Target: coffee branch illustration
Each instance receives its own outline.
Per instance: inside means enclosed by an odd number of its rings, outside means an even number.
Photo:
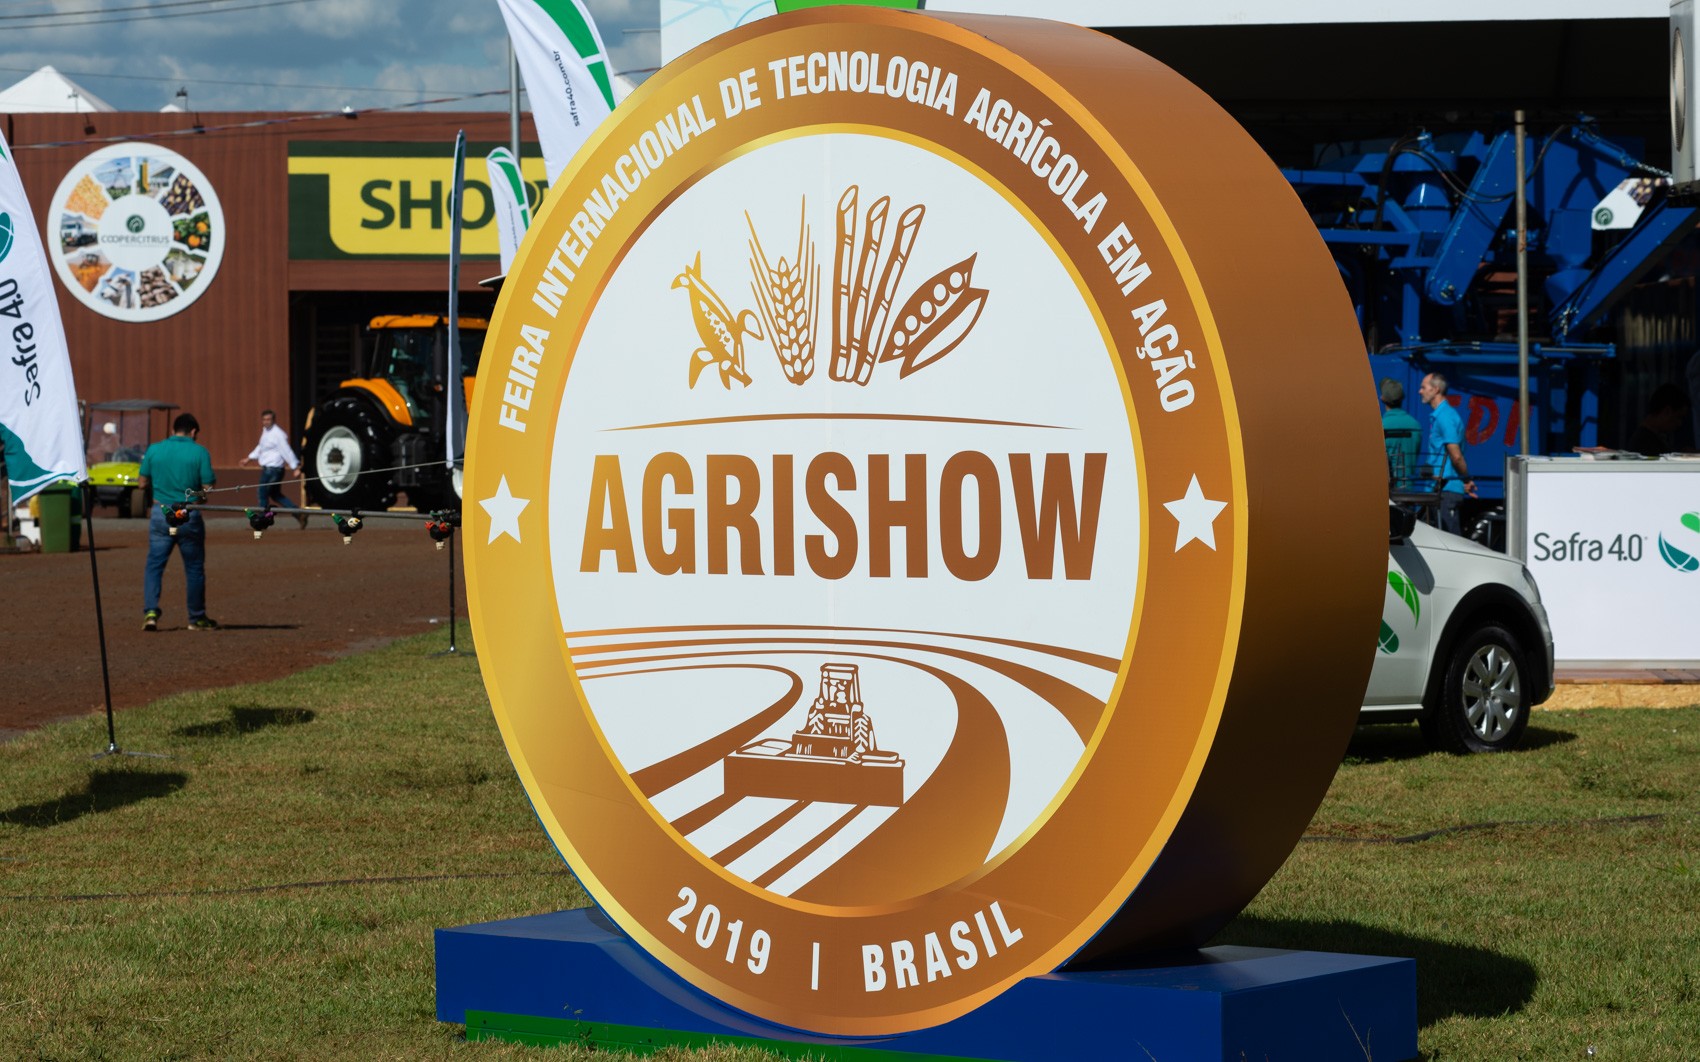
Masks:
[[[958,347],[975,327],[989,293],[971,282],[976,253],[946,268],[915,288],[894,315],[892,310],[927,209],[919,203],[899,215],[888,246],[886,238],[891,209],[891,197],[881,197],[860,217],[858,213],[859,186],[851,185],[837,203],[833,264],[832,349],[827,373],[832,380],[866,386],[878,364],[899,361],[899,379],[936,362]],[[671,285],[689,291],[694,324],[704,345],[693,352],[689,377],[692,388],[708,365],[718,365],[723,386],[752,383],[744,359],[744,338],[767,339],[787,380],[799,386],[815,372],[818,329],[820,274],[804,200],[795,254],[772,263],[763,247],[753,219],[747,214],[752,291],[758,311],[733,312],[701,277],[701,254]]]

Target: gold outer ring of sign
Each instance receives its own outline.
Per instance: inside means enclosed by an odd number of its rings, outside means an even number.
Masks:
[[[547,832],[600,905],[660,962],[725,1003],[779,1024],[837,1035],[880,1035],[939,1024],[972,1009],[1026,976],[1146,949],[1200,944],[1236,914],[1283,862],[1319,803],[1349,738],[1372,659],[1369,639],[1382,596],[1384,470],[1361,340],[1329,256],[1286,182],[1253,142],[1205,95],[1154,60],[1092,31],[1035,20],[834,7],[769,18],[711,41],[650,79],[585,146],[549,198],[508,278],[491,330],[469,440],[466,523],[470,610],[494,712],[520,777]],[[971,162],[1024,204],[1083,280],[1120,364],[1142,483],[1140,595],[1116,692],[1074,778],[1038,824],[982,871],[899,903],[802,904],[765,893],[708,864],[654,814],[605,747],[585,706],[552,594],[547,515],[551,429],[583,321],[633,239],[693,181],[759,142],[841,125],[878,129]],[[696,94],[713,109],[720,80],[791,54],[844,49],[899,55],[957,72],[961,88],[955,117],[889,97],[804,96],[766,102],[690,141],[639,187],[592,246],[556,318],[543,318],[529,299],[579,204],[641,132]],[[1198,400],[1181,414],[1162,411],[1129,309],[1098,244],[1119,219],[1136,231],[1173,323],[1195,354]],[[981,84],[1036,116],[1107,192],[1114,207],[1091,233],[1010,152],[961,120]],[[996,901],[1023,940],[997,957],[900,990],[862,991],[860,946],[922,940]],[[772,958],[758,975],[668,925],[682,887],[772,938]],[[551,327],[527,433],[498,428],[502,366],[527,323]],[[1193,475],[1228,506],[1214,524],[1217,549],[1168,547],[1175,525],[1159,505],[1184,494]],[[531,505],[521,538],[488,542],[489,519],[479,505],[502,481]],[[812,944],[822,944],[818,983],[811,976]]]

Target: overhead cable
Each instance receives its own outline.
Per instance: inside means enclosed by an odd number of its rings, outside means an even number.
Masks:
[[[321,2],[321,0],[263,0],[235,6],[209,8],[204,5],[229,3],[233,0],[173,0],[175,2],[134,8],[108,9],[104,11],[56,12],[36,14],[0,16],[0,20],[11,22],[26,20],[31,24],[6,26],[11,30],[27,30],[86,27],[184,17],[200,17],[268,8]],[[128,15],[116,18],[97,18],[92,16],[113,12],[143,10],[154,11],[159,7],[195,6],[197,10]]]

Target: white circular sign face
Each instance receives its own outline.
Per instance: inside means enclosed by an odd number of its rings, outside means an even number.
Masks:
[[[593,717],[623,769],[640,780],[665,772],[668,785],[643,787],[661,817],[676,822],[732,773],[791,740],[799,720],[781,717],[740,743],[730,762],[688,750],[716,748],[747,723],[710,710],[684,716],[689,726],[655,727],[648,706],[681,698],[726,704],[768,703],[799,682],[811,697],[837,680],[851,685],[889,761],[890,794],[824,792],[815,816],[734,857],[731,840],[755,835],[784,800],[731,801],[684,840],[747,884],[785,897],[844,900],[834,881],[855,877],[861,903],[904,901],[978,869],[1031,829],[1070,780],[1115,683],[1136,600],[1140,494],[1123,384],[1080,284],[1018,204],[951,159],[895,138],[835,132],[774,142],[731,160],[692,186],[634,242],[590,314],[556,420],[551,553],[557,601]],[[974,858],[906,875],[852,866],[875,850],[861,842],[893,820],[927,816],[913,796],[934,780],[944,789],[980,794],[971,814],[948,802],[929,809],[975,835]],[[787,329],[787,314],[822,334],[789,360],[751,337],[743,364],[697,364],[690,352],[704,345],[689,305],[718,294],[760,308],[739,323],[746,332]],[[613,551],[582,564],[586,533],[615,464],[629,488],[658,493],[659,536],[627,572]],[[867,259],[866,351],[844,358],[831,342],[836,302],[857,297],[833,285],[835,249],[847,233]],[[980,726],[1007,738],[994,755],[963,755],[958,730],[966,691],[996,690]],[[768,275],[792,298],[789,308],[751,295],[751,277]],[[648,387],[629,386],[634,357],[652,365]],[[1095,707],[1074,720],[1058,689]],[[658,627],[690,636],[656,647]],[[876,366],[876,355],[902,352],[901,334],[915,349]],[[871,524],[848,517],[867,505],[879,514]],[[1021,682],[1031,671],[1064,679],[1059,683]],[[865,247],[887,247],[878,274]]]
[[[126,143],[99,149],[71,169],[50,200],[46,231],[59,233],[49,255],[62,281],[79,300],[101,314],[121,321],[142,322],[164,319],[188,307],[210,283],[221,260],[224,243],[224,221],[219,202],[204,174],[179,154],[150,144]]]

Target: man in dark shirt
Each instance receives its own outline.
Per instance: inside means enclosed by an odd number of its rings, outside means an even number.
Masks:
[[[182,413],[173,421],[173,435],[148,447],[140,466],[140,484],[144,490],[151,486],[156,503],[150,516],[149,545],[144,581],[144,631],[156,631],[161,614],[159,600],[163,573],[173,547],[180,550],[185,573],[189,631],[217,629],[219,624],[206,615],[205,603],[205,526],[200,512],[193,512],[172,536],[162,506],[201,500],[201,492],[216,480],[208,451],[198,443],[199,423],[192,414]]]
[[[1646,413],[1629,439],[1626,449],[1651,458],[1674,450],[1676,434],[1688,417],[1689,407],[1688,399],[1676,385],[1667,382],[1659,385],[1651,395]]]

